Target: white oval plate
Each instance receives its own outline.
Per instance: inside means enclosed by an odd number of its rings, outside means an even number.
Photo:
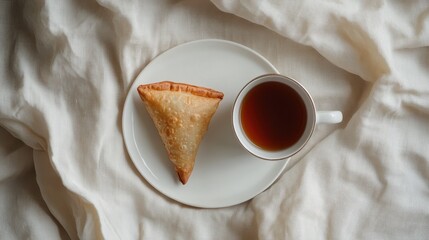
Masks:
[[[267,161],[256,158],[241,147],[233,132],[232,123],[232,109],[233,103],[240,89],[248,82],[257,76],[268,73],[278,73],[274,66],[256,52],[246,47],[236,43],[227,41],[210,39],[190,42],[175,47],[161,54],[148,64],[138,76],[130,89],[125,102],[123,113],[123,136],[130,156],[137,169],[148,182],[157,190],[168,197],[184,204],[197,207],[210,208],[226,207],[247,201],[263,191],[273,183],[287,165],[288,160],[276,161]],[[179,182],[172,164],[169,160],[160,137],[137,92],[137,85],[161,81],[165,80],[186,83],[210,88],[224,92],[224,97],[210,123],[209,128],[199,148],[193,172],[187,184],[183,185]]]

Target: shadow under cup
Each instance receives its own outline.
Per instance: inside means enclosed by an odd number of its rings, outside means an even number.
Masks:
[[[239,93],[234,103],[232,117],[234,131],[236,136],[243,147],[249,152],[257,157],[268,160],[279,160],[287,158],[295,154],[303,148],[310,138],[314,130],[316,123],[316,109],[313,101],[307,90],[298,82],[288,77],[276,74],[268,74],[257,77],[246,84]],[[264,141],[268,143],[264,146]]]

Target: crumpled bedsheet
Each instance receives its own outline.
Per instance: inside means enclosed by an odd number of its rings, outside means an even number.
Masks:
[[[0,4],[0,214],[0,239],[426,239],[429,234],[429,58],[429,1],[283,1],[233,0],[135,1],[55,1],[51,0],[23,1],[2,0]],[[313,96],[319,110],[342,110],[345,119],[340,125],[320,125],[305,148],[292,158],[285,171],[271,187],[251,200],[229,208],[203,209],[186,206],[161,195],[140,175],[127,154],[122,135],[121,118],[125,97],[138,73],[155,57],[170,48],[189,41],[210,38],[230,40],[252,48],[268,59],[280,72],[301,82]]]

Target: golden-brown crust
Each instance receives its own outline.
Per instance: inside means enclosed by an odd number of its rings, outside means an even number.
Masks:
[[[191,174],[191,172],[176,168],[176,172],[178,175],[179,179],[181,182],[181,183],[185,185],[188,181]]]
[[[189,179],[193,169],[199,145],[204,135],[208,128],[209,123],[219,104],[222,99],[223,94],[217,91],[201,87],[194,86],[186,84],[169,82],[162,82],[138,86],[138,92],[145,105],[148,112],[154,123],[163,142],[169,158],[174,165],[179,179],[182,184],[186,184]]]
[[[177,91],[186,92],[199,96],[213,98],[223,99],[224,94],[221,92],[208,88],[196,86],[184,83],[180,83],[168,81],[162,81],[164,82],[159,82],[155,83],[140,85],[138,88],[140,93],[143,89],[159,90],[160,91],[164,90]]]

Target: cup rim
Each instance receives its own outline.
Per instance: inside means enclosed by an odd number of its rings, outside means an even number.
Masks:
[[[290,77],[281,74],[273,73],[269,73],[267,74],[259,75],[251,80],[242,87],[236,97],[233,104],[232,111],[232,125],[234,132],[235,137],[243,148],[248,152],[254,156],[261,159],[265,160],[274,161],[283,160],[291,157],[298,153],[308,142],[312,135],[314,131],[316,124],[316,112],[317,112],[314,101],[312,97],[306,88],[300,83],[294,79]],[[307,112],[308,111],[314,112],[314,116],[310,123],[310,127],[309,131],[306,135],[305,140],[291,153],[287,155],[278,157],[272,157],[262,156],[255,153],[244,144],[238,135],[236,127],[234,123],[235,121],[234,113],[235,113],[237,107],[237,102],[242,95],[244,90],[251,84],[254,82],[267,77],[276,77],[280,78],[285,79],[292,82],[301,89],[302,89],[306,96],[309,103],[311,109],[308,109],[307,104],[305,104]],[[247,141],[266,152],[271,152],[261,148],[255,144],[249,139]],[[240,133],[243,132],[242,134],[247,138],[243,129]],[[302,98],[302,95],[299,91],[298,93]],[[255,87],[260,84],[258,84],[253,87]]]

